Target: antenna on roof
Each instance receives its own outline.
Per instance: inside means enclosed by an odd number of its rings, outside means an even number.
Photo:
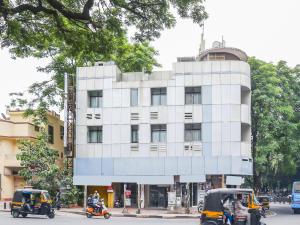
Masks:
[[[204,51],[205,50],[205,46],[204,33],[205,29],[204,31],[204,22],[200,24],[200,27],[202,27],[201,41],[199,51],[199,56],[200,54],[200,53]]]
[[[222,47],[225,47],[226,44],[224,38],[222,34]]]

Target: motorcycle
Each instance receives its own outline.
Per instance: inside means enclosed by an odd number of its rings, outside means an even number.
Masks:
[[[122,203],[121,200],[116,200],[114,203],[114,207],[117,208],[121,208],[122,207]]]
[[[86,213],[87,218],[92,218],[94,216],[102,216],[106,219],[108,219],[112,216],[111,215],[108,210],[104,203],[104,199],[101,199],[99,204],[100,208],[95,208],[95,206],[89,205],[87,206]]]

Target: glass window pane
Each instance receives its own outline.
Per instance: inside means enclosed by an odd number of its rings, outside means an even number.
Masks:
[[[131,100],[130,98],[131,102],[131,106],[137,106],[138,104],[138,89],[136,88],[132,88],[131,90],[130,88],[131,94]]]
[[[131,128],[131,142],[134,143],[138,143],[138,125],[132,125]]]
[[[94,126],[92,127],[88,127],[88,143],[102,143],[102,127]]]
[[[166,105],[167,101],[166,94],[167,96],[167,92],[166,88],[151,88],[151,104],[154,105]]]
[[[88,98],[89,106],[87,107],[92,108],[97,108],[102,107],[102,91],[98,90],[94,91],[88,91],[88,96],[89,100]]]

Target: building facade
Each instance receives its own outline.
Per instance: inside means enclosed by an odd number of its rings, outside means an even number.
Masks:
[[[18,146],[18,141],[25,139],[34,141],[37,137],[40,128],[36,126],[31,122],[30,118],[24,118],[23,115],[24,111],[9,111],[7,117],[4,116],[3,119],[0,119],[0,191],[1,189],[0,200],[3,201],[9,201],[12,199],[14,191],[19,188],[23,188],[27,185],[22,176],[17,175],[19,171],[21,167],[19,162],[16,157],[19,151]],[[63,121],[61,121],[59,115],[54,112],[48,112],[48,118],[49,124],[46,129],[48,133],[49,137],[49,146],[59,152],[59,159],[57,163],[61,166],[63,166],[64,149],[63,144]]]
[[[197,204],[197,196],[200,189],[220,187],[226,185],[240,185],[244,176],[252,175],[252,165],[250,140],[251,116],[250,112],[251,96],[250,68],[246,61],[247,57],[245,53],[235,48],[216,47],[202,52],[197,58],[192,57],[178,58],[171,71],[163,71],[148,73],[139,72],[133,73],[121,73],[118,68],[113,62],[99,63],[91,67],[81,67],[77,69],[76,136],[76,157],[74,161],[74,183],[78,185],[86,185],[90,190],[100,186],[105,198],[105,188],[114,189],[114,198],[122,198],[123,184],[127,184],[131,192],[131,205],[136,203],[137,184],[141,185],[141,198],[145,207],[167,207],[167,193],[176,189],[176,195],[181,195],[185,190],[190,189],[191,205]]]

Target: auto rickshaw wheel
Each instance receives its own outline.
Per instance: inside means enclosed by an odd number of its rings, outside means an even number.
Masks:
[[[23,218],[27,217],[28,214],[27,213],[23,213],[21,214]]]
[[[18,211],[13,211],[12,214],[13,218],[18,218],[20,214],[20,212]]]
[[[107,219],[109,219],[111,215],[109,213],[105,213],[107,214],[104,214],[104,218]]]
[[[55,217],[55,213],[53,212],[49,212],[48,217],[48,218],[53,219]]]
[[[86,213],[86,217],[88,218],[92,218],[94,216],[92,214],[88,213]]]

